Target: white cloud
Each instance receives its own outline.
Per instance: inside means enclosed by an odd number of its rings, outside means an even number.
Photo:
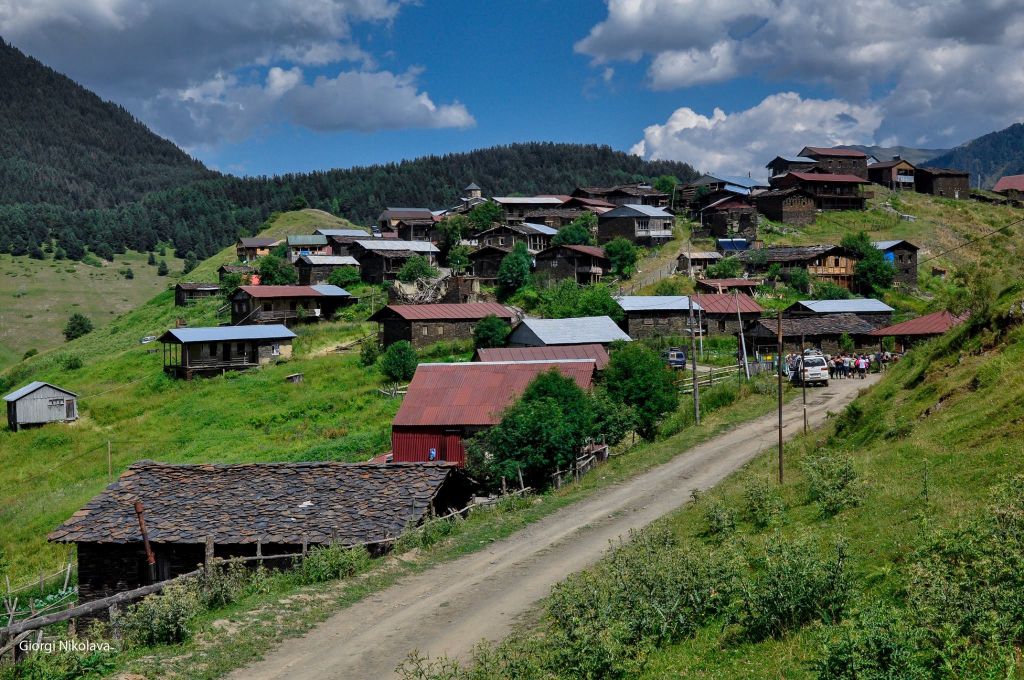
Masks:
[[[632,153],[654,159],[679,159],[688,161],[698,170],[738,175],[766,176],[765,164],[778,153],[795,153],[805,145],[829,146],[859,142],[872,137],[882,117],[877,106],[856,106],[841,100],[804,99],[796,93],[789,92],[769,96],[752,108],[730,114],[716,108],[710,116],[702,115],[686,107],[678,108],[665,123],[647,126],[642,139],[631,149]]]
[[[696,0],[608,0],[608,16],[575,45],[577,52],[588,55],[601,67],[617,60],[637,61],[649,57],[648,84],[655,89],[667,90],[709,83],[727,83],[740,75],[830,88],[838,98],[864,106],[878,107],[881,115],[877,137],[913,144],[952,145],[1019,120],[1024,109],[1024,71],[1019,64],[1024,41],[1024,0],[846,0],[838,3],[815,0],[716,0],[713,4]]]
[[[353,36],[354,24],[386,24],[395,18],[404,0],[266,0],[243,4],[233,0],[7,0],[0,0],[0,34],[22,49],[105,96],[125,105],[157,130],[190,149],[244,138],[263,126],[289,122],[319,130],[370,130],[410,127],[465,127],[475,122],[461,103],[435,103],[427,92],[418,90],[416,72],[398,74],[378,68],[374,59]],[[303,69],[314,67],[337,76],[312,80]]]

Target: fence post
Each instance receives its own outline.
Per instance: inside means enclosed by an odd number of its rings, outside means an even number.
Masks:
[[[262,539],[258,537],[256,545],[256,556],[258,557],[262,557]]]
[[[207,535],[205,539],[204,564],[204,569],[208,572],[214,558],[215,546],[212,535]]]
[[[306,557],[308,548],[308,540],[307,536],[303,533],[302,542],[302,546],[301,550],[303,559]]]

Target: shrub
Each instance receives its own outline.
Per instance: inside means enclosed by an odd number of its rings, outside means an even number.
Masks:
[[[813,662],[812,667],[820,680],[925,680],[933,676],[926,668],[919,647],[922,638],[921,631],[915,627],[906,613],[889,607],[874,606],[858,614],[854,620],[832,629],[824,648],[822,656]]]
[[[28,350],[23,354],[22,360],[26,360],[38,354],[38,349],[32,348]]]
[[[596,231],[597,221],[596,216],[588,212],[575,219],[557,232],[552,239],[552,246],[569,245],[594,245],[595,242],[592,234]]]
[[[712,498],[704,505],[703,512],[703,516],[707,526],[706,534],[710,536],[720,536],[731,534],[735,529],[735,514],[732,509],[720,500],[716,498]]]
[[[612,446],[619,444],[626,436],[630,432],[635,430],[637,426],[637,415],[635,409],[612,398],[608,395],[607,390],[598,388],[592,393],[591,404],[593,416],[592,436]]]
[[[819,449],[809,453],[804,459],[801,466],[808,480],[808,500],[817,504],[822,516],[832,516],[846,508],[858,505],[861,495],[861,490],[857,484],[857,477],[852,457],[843,452],[826,449]]]
[[[833,555],[826,557],[819,554],[807,538],[787,540],[776,534],[766,544],[764,557],[754,561],[755,574],[743,580],[732,613],[732,620],[740,625],[748,638],[755,641],[780,636],[815,620],[831,623],[837,622],[844,612],[850,593],[850,585],[845,566],[846,558],[845,543],[835,543]]]
[[[623,278],[629,278],[635,272],[639,254],[637,247],[633,242],[623,237],[616,237],[604,246],[605,252],[612,265],[612,272]]]
[[[409,341],[401,340],[390,345],[381,355],[379,361],[380,369],[384,376],[394,382],[402,382],[411,380],[416,370],[418,361],[416,353]]]
[[[462,519],[459,515],[448,518],[428,520],[418,527],[413,527],[403,533],[393,548],[396,553],[403,553],[415,548],[426,548],[446,538],[455,532]]]
[[[203,607],[210,609],[221,607],[232,603],[246,592],[250,581],[252,573],[243,563],[214,563],[197,578],[198,590]]]
[[[513,248],[501,261],[497,274],[497,281],[499,297],[504,300],[515,294],[529,282],[532,265],[532,261],[524,243],[517,243]]]
[[[311,548],[296,570],[298,577],[303,583],[310,584],[351,577],[368,569],[373,561],[364,547],[347,547],[338,545]]]
[[[737,278],[742,272],[743,267],[741,262],[735,256],[729,256],[722,259],[706,267],[705,274],[708,278],[714,279]]]
[[[483,348],[503,347],[511,329],[509,324],[505,321],[492,314],[485,317],[476,324],[473,329],[473,333],[474,347],[478,349]]]
[[[67,342],[86,335],[93,330],[93,325],[90,319],[80,313],[75,312],[69,318],[63,330],[63,334]]]
[[[119,628],[126,641],[133,645],[148,646],[179,643],[189,638],[191,634],[187,623],[202,611],[202,603],[195,582],[184,582],[168,585],[161,594],[148,596],[116,616],[112,623]]]
[[[440,272],[423,256],[416,255],[409,258],[400,269],[397,275],[397,279],[404,283],[412,283],[419,279],[429,279],[437,277]]]
[[[381,353],[379,345],[375,339],[368,339],[361,343],[360,354],[360,362],[362,366],[367,367],[374,365],[377,361]]]
[[[607,284],[597,284],[581,286],[572,280],[564,280],[541,291],[537,306],[537,313],[548,318],[564,318],[594,316],[608,316],[617,322],[624,318],[624,312],[615,299],[613,291]]]
[[[657,431],[658,423],[665,414],[676,409],[680,396],[674,384],[674,377],[671,370],[654,351],[634,341],[613,350],[604,378],[609,395],[614,399],[633,408],[637,415],[637,432],[646,439],[653,439]]]
[[[776,487],[761,478],[752,478],[745,487],[743,494],[746,515],[757,528],[762,529],[771,525],[779,519],[783,510],[783,504],[782,499]]]
[[[63,369],[69,371],[77,370],[83,367],[84,364],[82,358],[76,354],[62,354],[60,357],[60,364]]]
[[[281,257],[273,254],[268,254],[259,260],[257,266],[261,285],[288,285],[296,283],[297,279],[297,271],[293,265]]]
[[[359,270],[350,266],[343,266],[335,269],[328,275],[327,283],[343,288],[349,287],[358,284],[361,280]]]

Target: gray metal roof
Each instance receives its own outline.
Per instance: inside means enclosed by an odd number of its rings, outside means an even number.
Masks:
[[[4,401],[13,402],[33,392],[42,387],[47,386],[70,395],[78,397],[78,394],[49,383],[38,381],[34,381],[13,392],[12,392],[3,397]]]
[[[342,228],[344,229],[317,229],[314,233],[329,237],[369,237],[370,233],[362,229]]]
[[[519,197],[509,196],[504,196],[500,197],[496,196],[491,199],[495,202],[501,204],[507,203],[512,204],[520,203],[525,204],[549,205],[556,206],[561,205],[564,201],[560,198],[548,196]]]
[[[359,266],[358,262],[354,257],[350,256],[318,255],[304,255],[298,259],[312,265],[346,265]]]
[[[638,214],[649,217],[672,218],[673,215],[659,208],[652,206],[636,204],[625,204],[608,211],[598,217],[605,218],[626,216],[630,216]]]
[[[616,298],[616,301],[625,312],[647,311],[689,311],[690,298],[686,296],[653,296],[623,296]],[[692,307],[693,311],[703,311],[695,300]]]
[[[163,342],[170,342],[175,340],[182,343],[228,341],[259,340],[290,339],[297,336],[285,326],[278,324],[270,325],[255,325],[212,327],[182,328],[170,329],[159,339]],[[173,339],[167,341],[168,336]]]
[[[317,245],[327,245],[327,237],[321,234],[312,234],[310,235],[289,235],[287,238],[287,242],[289,246]]]
[[[350,297],[350,293],[341,287],[329,284],[320,284],[309,286],[314,290],[324,296],[331,297]]]
[[[423,241],[407,241],[395,239],[378,239],[376,240],[357,240],[354,242],[367,250],[376,250],[380,251],[389,250],[405,250],[415,252],[439,252],[436,246],[429,242]]]
[[[554,345],[596,343],[609,343],[617,340],[630,341],[630,337],[620,329],[610,317],[605,316],[557,319],[538,319],[530,318],[524,319],[510,337],[510,342],[516,342],[516,335],[524,336],[528,334],[522,332],[523,327],[531,332],[542,345]]]
[[[819,314],[830,313],[882,313],[895,311],[892,307],[877,299],[837,299],[835,300],[806,300],[795,303]]]
[[[902,243],[906,243],[910,247],[917,249],[917,247],[903,239],[899,239],[895,240],[886,240],[873,242],[874,247],[879,250],[888,250]]]
[[[520,226],[528,228],[538,233],[546,235],[554,235],[558,233],[558,230],[549,226],[535,223],[524,222]]]

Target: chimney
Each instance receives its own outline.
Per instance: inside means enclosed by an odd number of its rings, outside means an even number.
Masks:
[[[892,160],[895,161],[901,161],[902,159],[901,155],[897,154],[898,155],[893,155]]]

